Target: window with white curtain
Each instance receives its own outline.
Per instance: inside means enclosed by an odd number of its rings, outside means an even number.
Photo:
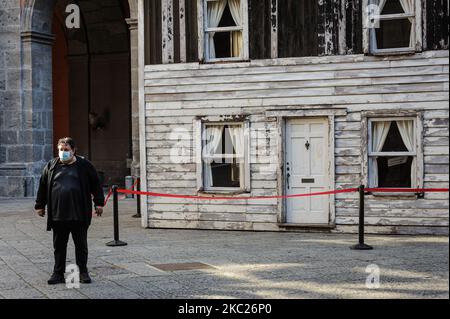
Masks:
[[[370,31],[370,51],[375,54],[378,53],[407,52],[414,52],[416,49],[416,44],[421,36],[418,31],[417,24],[421,22],[417,20],[417,16],[420,12],[421,8],[421,0],[368,0],[372,17],[378,21]]]
[[[201,0],[205,3],[203,8],[204,16],[205,52],[205,59],[210,62],[224,60],[238,60],[247,59],[248,53],[247,44],[247,23],[248,19],[247,6],[247,0]]]
[[[246,158],[245,154],[246,144],[243,123],[221,124],[205,124],[203,129],[202,146],[203,182],[204,190],[240,190],[244,188],[245,180]]]
[[[369,187],[398,188],[417,188],[417,139],[416,118],[407,118],[375,119],[369,119],[368,125],[369,133],[368,146],[369,166]]]

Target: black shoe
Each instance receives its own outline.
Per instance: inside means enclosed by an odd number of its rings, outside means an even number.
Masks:
[[[90,284],[92,281],[89,275],[90,274],[86,272],[84,273],[80,273],[80,282],[86,284]]]
[[[50,285],[53,285],[65,283],[65,280],[64,275],[55,273],[54,272],[48,281],[49,286]]]

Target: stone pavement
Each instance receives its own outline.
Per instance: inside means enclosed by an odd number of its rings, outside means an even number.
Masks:
[[[121,221],[121,239],[128,242],[128,246],[111,248],[104,245],[112,239],[112,215],[110,202],[103,217],[94,219],[89,235],[90,252],[89,266],[93,280],[92,285],[81,285],[80,289],[69,289],[64,285],[48,286],[46,282],[51,273],[53,265],[52,240],[51,233],[45,231],[45,219],[37,217],[32,210],[33,201],[28,199],[2,200],[0,202],[0,298],[241,298],[449,298],[449,237],[375,236],[367,236],[367,242],[376,248],[372,251],[353,251],[348,248],[357,240],[356,235],[326,234],[244,232],[141,229],[139,219],[130,218],[135,212],[135,200],[124,200],[120,201]],[[366,285],[366,266],[376,264],[380,269],[380,288],[368,289]],[[203,263],[211,267],[201,269],[177,270],[178,265],[184,263]],[[74,263],[74,251],[72,241],[68,249],[68,263]],[[155,267],[161,264],[166,264],[163,271]]]

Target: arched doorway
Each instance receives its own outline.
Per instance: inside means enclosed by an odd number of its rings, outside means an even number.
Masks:
[[[77,4],[80,9],[80,28],[68,29],[65,22],[66,8],[73,0],[57,0],[53,14],[52,32],[55,37],[53,48],[53,137],[54,144],[62,136],[72,136],[78,144],[78,153],[92,161],[107,185],[123,184],[125,176],[130,175],[131,142],[130,44],[128,26],[125,20],[128,16],[128,4],[123,0],[114,0],[106,2],[90,0],[78,0]]]
[[[22,10],[21,18],[23,90],[22,104],[24,129],[30,134],[23,134],[23,144],[31,145],[34,151],[26,156],[28,176],[24,188],[25,196],[34,196],[43,164],[55,155],[55,141],[62,136],[73,136],[79,147],[79,154],[91,160],[104,175],[105,184],[123,184],[125,175],[139,175],[139,144],[138,129],[137,72],[137,11],[136,0],[116,0],[106,1],[84,0],[49,0],[45,1],[29,0],[21,0]],[[65,23],[66,7],[69,3],[78,5],[81,13],[81,24],[79,29],[67,29]]]

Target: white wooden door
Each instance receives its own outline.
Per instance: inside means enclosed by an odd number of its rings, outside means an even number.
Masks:
[[[286,158],[285,169],[286,195],[320,192],[329,190],[330,169],[329,168],[329,126],[327,118],[306,118],[288,120],[286,124]],[[319,196],[291,198],[286,199],[286,222],[294,224],[329,224],[330,205],[329,200],[330,196],[325,195]]]

